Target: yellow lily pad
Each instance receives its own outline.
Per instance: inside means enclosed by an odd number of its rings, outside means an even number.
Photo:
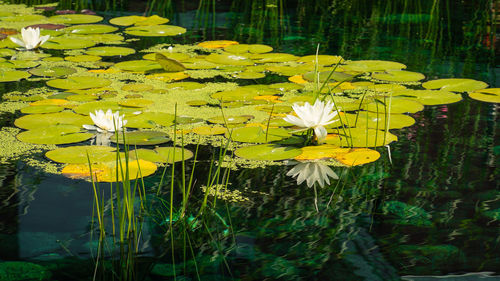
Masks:
[[[469,97],[473,99],[485,102],[494,103],[500,103],[500,88],[490,88],[488,89],[478,90],[469,94]]]
[[[397,140],[397,136],[394,135],[388,131],[371,129],[361,128],[341,128],[333,130],[334,134],[328,134],[326,138],[325,143],[335,145],[341,147],[374,147],[383,146]]]
[[[64,167],[62,171],[62,175],[75,179],[85,179],[90,180],[91,178],[90,172],[92,171],[92,176],[94,181],[103,182],[109,182],[124,181],[122,175],[125,175],[125,167],[128,167],[128,175],[130,180],[133,180],[153,174],[156,171],[157,167],[154,163],[142,159],[136,160],[130,160],[127,164],[125,158],[117,165],[116,161],[112,161],[103,163],[97,163],[91,164],[91,170],[88,164],[70,164]]]
[[[191,132],[201,135],[220,135],[226,133],[227,129],[225,127],[215,126],[200,126],[192,129]]]
[[[210,49],[226,48],[224,47],[231,45],[239,44],[239,43],[235,41],[223,40],[217,40],[215,41],[205,41],[197,44],[198,46]]]
[[[351,149],[347,148],[341,148],[335,145],[325,144],[326,145],[310,146],[302,147],[302,153],[294,158],[301,161],[306,160],[318,160],[323,159],[334,158],[341,154],[345,154]]]
[[[364,148],[357,148],[353,149],[350,149],[348,153],[341,154],[334,158],[344,165],[352,166],[356,166],[365,164],[373,162],[380,158],[380,153],[375,150]]]
[[[483,89],[488,87],[488,84],[484,82],[471,79],[448,78],[450,79],[440,79],[428,81],[421,85],[426,89],[438,89],[446,91],[459,92],[469,92]]]

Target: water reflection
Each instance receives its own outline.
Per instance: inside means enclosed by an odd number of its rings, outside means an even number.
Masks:
[[[291,177],[296,178],[298,186],[299,185],[306,180],[308,187],[312,187],[316,182],[323,188],[325,184],[330,185],[330,178],[335,179],[339,178],[335,172],[328,166],[320,162],[316,161],[308,161],[306,162],[294,162],[297,163],[286,175]]]

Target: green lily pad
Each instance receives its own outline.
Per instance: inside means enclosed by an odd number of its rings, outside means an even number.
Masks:
[[[77,71],[73,68],[64,66],[42,66],[37,68],[31,69],[28,72],[32,74],[37,76],[48,77],[58,77],[67,75],[71,75]]]
[[[85,53],[89,55],[100,56],[124,56],[128,55],[133,54],[136,52],[134,49],[125,47],[111,46],[105,46],[101,47],[96,47],[90,48],[85,51]]]
[[[28,60],[11,60],[7,61],[4,61],[0,62],[0,68],[18,68],[16,69],[23,68],[30,68],[38,66],[40,63],[36,61]]]
[[[226,123],[230,125],[237,124],[241,124],[246,122],[251,118],[248,116],[215,116],[217,117],[212,117],[207,119],[207,121],[212,123],[219,124],[226,124]]]
[[[25,71],[12,70],[10,71],[0,71],[0,82],[5,82],[18,81],[22,79],[25,79],[31,76],[31,74]]]
[[[170,25],[152,25],[148,26],[137,26],[126,28],[124,32],[131,35],[140,36],[154,37],[163,36],[174,36],[182,34],[186,32],[186,29],[182,27]]]
[[[156,53],[155,56],[155,61],[159,63],[162,67],[165,72],[180,72],[186,70],[185,66],[177,60],[170,58],[166,56],[161,53]]]
[[[500,88],[490,88],[488,89],[480,90],[470,93],[469,92],[469,97],[473,99],[485,102],[494,103],[500,103]]]
[[[275,114],[278,113],[289,113],[292,111],[292,107],[288,105],[262,105],[254,107],[256,110],[263,111],[270,113],[272,113],[271,112]]]
[[[362,106],[364,109],[372,112],[385,113],[395,114],[396,113],[415,113],[424,109],[423,104],[417,101],[406,98],[398,97],[391,97],[393,98],[379,99]],[[390,110],[388,107],[390,103]]]
[[[217,64],[227,65],[242,66],[249,66],[254,64],[254,62],[247,57],[247,56],[235,54],[227,53],[213,53],[204,58],[208,61]]]
[[[235,154],[239,157],[252,160],[265,161],[276,161],[281,160],[292,159],[302,153],[301,148],[289,147],[285,147],[272,144],[262,144],[260,145],[248,146],[240,148],[235,151]]]
[[[195,90],[200,89],[205,87],[207,85],[197,82],[177,82],[173,83],[170,83],[165,85],[165,88],[168,89],[174,89],[191,90]]]
[[[65,79],[56,79],[47,81],[47,85],[55,88],[68,90],[71,89],[85,89],[103,87],[109,86],[112,82],[108,79],[90,76],[73,76]]]
[[[44,114],[32,114],[20,117],[21,118],[16,119],[14,123],[17,127],[25,129],[34,129],[57,125],[71,125],[76,126],[80,128],[85,124],[92,124],[93,122],[90,117],[77,114],[70,112],[65,111],[65,112],[52,113]]]
[[[304,64],[302,64],[297,66],[279,65],[274,65],[266,67],[266,70],[276,73],[280,75],[287,76],[301,75],[310,71],[314,71],[314,65]]]
[[[387,122],[389,122],[388,129],[399,129],[411,126],[415,123],[415,119],[410,116],[402,114],[393,114],[387,115],[383,113],[377,114],[373,112],[364,111],[366,112],[358,112],[358,114],[354,114],[348,113],[344,115],[347,117],[342,117],[342,122],[351,127],[356,127],[361,129],[368,128],[382,130],[386,129]],[[341,122],[335,122],[338,126],[342,125]],[[346,122],[344,118],[348,118]]]
[[[130,151],[129,154],[132,159],[137,159],[137,158],[153,162],[163,163],[167,163],[171,164],[175,162],[184,161],[189,159],[193,157],[193,153],[189,150],[178,147],[158,147],[152,150],[148,149],[139,149]]]
[[[159,53],[168,58],[176,60],[180,62],[187,60],[191,58],[189,54],[183,53],[170,52],[166,51],[168,52],[161,52]],[[156,53],[151,53],[144,55],[142,58],[144,59],[156,61]]]
[[[68,56],[64,58],[66,61],[77,62],[93,62],[100,61],[102,58],[98,56],[90,55],[77,55],[73,56]]]
[[[394,141],[397,141],[397,137],[388,131],[363,128],[351,128],[327,130],[331,132],[335,134],[329,134],[325,140],[326,144],[330,144],[342,147],[374,147],[383,146],[388,144]]]
[[[239,72],[232,75],[234,77],[232,78],[243,79],[258,79],[266,77],[266,76],[264,73],[258,72],[242,71],[244,72]]]
[[[54,105],[42,105],[40,106],[28,106],[21,109],[21,112],[27,114],[32,114],[51,113],[59,112],[63,110],[64,110],[64,108],[60,106]]]
[[[128,107],[141,108],[146,107],[154,103],[153,101],[145,99],[137,98],[133,98],[135,99],[129,99],[123,100],[117,103],[121,106]]]
[[[323,66],[335,65],[344,60],[341,56],[323,55],[317,55],[319,56],[313,55],[306,55],[308,56],[304,56],[297,60],[297,62],[301,63],[316,64]]]
[[[41,46],[42,48],[49,49],[56,49],[60,50],[73,49],[81,49],[90,47],[95,46],[96,42],[89,40],[78,40],[77,38],[73,37],[68,37],[64,36],[66,37],[55,37],[51,38]]]
[[[286,82],[282,82],[284,83],[280,83],[270,84],[269,87],[273,89],[277,89],[281,91],[287,91],[296,90],[300,90],[304,88],[304,87],[305,86],[294,83]]]
[[[168,127],[174,124],[175,115],[166,113],[158,112],[144,112],[144,113],[134,116],[127,118],[127,127],[132,128],[153,128],[159,125],[163,126]]]
[[[138,72],[142,72],[154,70],[158,70],[162,69],[162,67],[159,63],[155,61],[145,60],[133,60],[129,61],[126,61],[117,63],[113,66],[121,70],[127,71]]]
[[[226,132],[226,137],[230,138],[234,141],[242,142],[259,143],[265,143],[282,140],[291,136],[291,135],[286,129],[280,128],[270,128],[266,131],[260,127],[246,127],[236,128]]]
[[[115,31],[119,29],[113,26],[101,24],[87,24],[85,25],[76,25],[68,27],[65,28],[64,31],[69,33],[76,34],[97,34],[110,33]]]
[[[106,34],[72,34],[71,37],[75,40],[91,41],[95,44],[122,44],[124,40],[124,37],[118,34],[112,33],[108,33]]]
[[[421,73],[402,70],[388,70],[384,72],[376,72],[372,73],[372,77],[378,80],[388,81],[393,82],[416,82],[421,80],[425,78],[425,76]]]
[[[42,15],[34,14],[19,14],[12,16],[2,17],[1,20],[5,22],[41,22],[46,20],[46,17]]]
[[[320,72],[319,75],[319,82],[323,83],[324,82],[330,77],[330,78],[329,82],[333,82],[348,81],[352,80],[354,77],[354,75],[349,74],[341,72],[337,72],[337,71],[332,73],[328,71],[324,72]],[[313,82],[314,80],[318,78],[317,74],[313,71],[304,74],[303,77],[305,80]]]
[[[122,26],[127,26],[136,25],[140,26],[147,25],[157,25],[167,23],[169,22],[169,19],[163,18],[157,15],[149,16],[151,17],[139,16],[134,15],[132,16],[125,16],[112,18],[109,22],[112,24]]]
[[[403,96],[413,98],[424,105],[432,105],[449,104],[457,102],[462,100],[462,95],[454,93],[443,90],[417,90],[405,89],[407,90],[397,91],[394,94],[399,96]]]
[[[296,56],[291,54],[283,53],[266,53],[264,54],[255,54],[250,56],[250,59],[257,63],[271,63],[286,62],[290,62],[298,60],[299,57]]]
[[[155,145],[163,143],[170,141],[170,140],[166,133],[154,131],[135,131],[131,132],[125,132],[125,143],[123,139],[123,133],[119,132],[110,138],[111,141],[117,143],[122,144],[126,143],[126,144],[131,146],[140,145]]]
[[[12,56],[16,54],[16,51],[11,49],[0,49],[0,57],[5,57]],[[4,40],[5,42],[10,41],[11,43],[11,40]],[[13,42],[12,44],[14,44]],[[16,46],[18,46],[17,44]]]
[[[256,54],[265,53],[271,52],[274,49],[270,46],[259,44],[235,44],[233,45],[229,45],[225,47],[224,46],[224,51],[235,54],[246,53],[248,52]]]
[[[360,60],[358,61],[350,61],[346,62],[346,64],[342,66],[345,70],[357,71],[358,72],[371,72],[378,71],[397,70],[406,69],[406,65],[397,62],[377,60]]]
[[[97,110],[102,110],[106,112],[110,108],[113,112],[118,111],[122,112],[123,108],[113,101],[94,101],[96,102],[92,102],[84,103],[74,108],[73,109],[74,112],[84,115],[89,115],[90,112],[94,113]]]
[[[72,125],[54,125],[41,128],[31,129],[27,131],[22,132],[17,135],[17,139],[24,142],[38,144],[63,144],[81,142],[89,139],[94,135],[90,133],[81,133],[81,127]]]
[[[96,23],[102,21],[103,19],[102,17],[94,15],[78,14],[65,14],[63,15],[57,15],[53,16],[48,19],[51,23],[64,24],[85,24]]]
[[[426,89],[438,89],[446,91],[459,92],[469,92],[484,89],[488,87],[488,84],[484,82],[471,79],[448,78],[450,79],[440,79],[428,81],[421,85]]]
[[[76,94],[66,97],[66,99],[70,101],[85,102],[95,101],[95,100],[99,99],[99,97],[95,95],[83,94]]]
[[[116,147],[104,146],[86,145],[88,146],[75,146],[60,148],[50,151],[45,154],[46,157],[54,161],[61,163],[79,163],[86,164],[90,159],[90,163],[107,162],[116,160],[117,156],[116,152]],[[123,154],[122,152],[121,158],[123,158]]]

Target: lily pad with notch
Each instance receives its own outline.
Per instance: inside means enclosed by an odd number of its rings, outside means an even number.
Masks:
[[[116,147],[104,146],[88,145],[83,146],[74,146],[59,148],[49,151],[45,155],[46,157],[56,162],[63,163],[78,163],[85,164],[89,162],[91,163],[106,162],[113,161],[117,159]],[[121,151],[120,159],[124,157],[124,155]]]
[[[80,128],[85,124],[91,124],[93,123],[90,117],[77,114],[67,111],[63,111],[63,112],[43,114],[32,114],[23,116],[15,120],[14,125],[20,128],[27,129],[34,129],[47,127],[57,125],[71,125],[76,126]]]
[[[186,29],[182,27],[171,25],[150,25],[148,26],[138,26],[130,27],[126,28],[124,32],[128,34],[138,36],[153,37],[170,36],[174,36],[182,34],[186,32]]]
[[[174,124],[175,115],[167,113],[159,112],[145,112],[138,115],[127,118],[127,127],[132,128],[153,128],[159,125],[163,126],[168,127]]]
[[[39,127],[35,129],[31,129],[20,133],[16,136],[18,140],[29,143],[40,144],[64,144],[81,142],[90,139],[93,135],[93,134],[81,131],[81,127],[72,125],[52,125],[54,126]]]
[[[41,66],[27,71],[30,73],[37,76],[48,77],[59,77],[67,75],[70,75],[76,72],[76,69],[70,67],[62,66]]]
[[[193,157],[193,154],[190,150],[179,147],[158,147],[154,149],[141,149],[131,150],[129,153],[131,159],[141,159],[153,162],[163,163],[167,163],[171,164],[176,162],[183,161],[187,160]]]
[[[476,80],[471,79],[450,78],[446,79],[440,79],[428,81],[422,84],[425,89],[438,89],[446,91],[457,92],[470,92],[487,88],[488,84],[484,82]]]
[[[103,17],[95,15],[77,14],[66,14],[62,15],[55,15],[51,17],[48,18],[48,21],[52,23],[61,24],[86,24],[95,23],[99,22],[103,20]]]
[[[257,145],[243,147],[236,150],[235,154],[239,157],[251,160],[264,161],[277,161],[281,160],[292,159],[301,154],[302,152],[301,148],[281,146],[273,144],[261,144]]]
[[[75,25],[68,27],[64,28],[63,31],[74,34],[99,34],[110,33],[115,31],[119,29],[118,28],[113,26],[101,24],[86,24],[84,25]]]
[[[265,130],[259,126],[260,127],[245,127],[235,128],[231,130],[226,132],[226,138],[231,138],[231,140],[241,142],[248,143],[265,143],[277,141],[280,141],[291,136],[288,130],[281,128],[269,128]]]
[[[133,180],[153,174],[157,170],[157,166],[152,162],[140,159],[138,160],[129,160],[128,164],[123,157],[120,164],[115,161],[100,163],[95,163],[90,166],[87,164],[69,164],[62,169],[62,174],[70,178],[77,179],[85,179],[90,180],[90,170],[92,170],[92,176],[94,181],[103,182],[114,182],[123,180],[123,175],[126,175],[125,171],[120,169],[127,166],[129,180]]]
[[[115,135],[110,138],[111,142],[122,144],[126,143],[126,144],[131,146],[140,145],[155,145],[164,143],[170,141],[170,139],[166,133],[155,131],[134,131],[132,132],[121,132],[115,133]],[[125,141],[124,142],[123,133],[125,137]]]
[[[128,55],[133,54],[136,52],[134,49],[125,47],[113,46],[103,46],[101,47],[93,47],[86,50],[85,53],[89,55],[102,56],[124,56]]]
[[[73,76],[63,79],[56,79],[47,81],[47,85],[55,88],[68,90],[71,89],[86,89],[104,87],[108,86],[113,82],[107,79],[98,77],[90,76]]]
[[[487,88],[489,89],[478,90],[469,94],[469,97],[473,99],[485,102],[494,103],[500,103],[500,88]]]
[[[8,71],[0,71],[0,82],[6,82],[19,81],[19,80],[28,78],[32,75],[31,74],[25,71],[14,70],[10,70]]]

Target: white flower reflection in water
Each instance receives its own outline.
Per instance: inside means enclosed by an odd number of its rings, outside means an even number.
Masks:
[[[91,141],[91,145],[105,146],[109,146],[111,141],[110,142],[111,137],[115,134],[108,132],[97,132]]]
[[[289,172],[288,170],[287,176],[295,177],[299,186],[302,182],[306,181],[308,187],[312,187],[316,182],[321,186],[319,187],[324,187],[325,183],[328,185],[330,184],[330,178],[334,179],[338,179],[337,174],[328,166],[319,162],[315,161],[308,162],[300,162],[293,167]]]

